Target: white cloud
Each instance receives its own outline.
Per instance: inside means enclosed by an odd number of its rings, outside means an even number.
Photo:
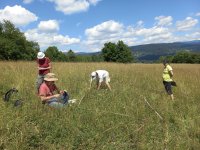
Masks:
[[[69,38],[69,36],[57,35],[56,34],[53,38],[53,41],[57,43],[59,43],[63,45],[68,45],[78,43],[80,42],[80,39],[76,38]]]
[[[172,20],[174,19],[170,16],[157,16],[159,17],[155,17],[156,22],[157,20],[157,25],[160,26],[168,26],[172,25]]]
[[[169,32],[168,28],[160,27],[155,27],[157,26],[150,28],[143,28],[136,31],[135,30],[135,35],[140,36],[147,36],[145,37],[150,36],[165,34]]]
[[[200,40],[200,30],[199,32],[195,32],[190,34],[186,34],[186,39],[189,40],[187,39],[194,40]]]
[[[12,7],[11,6],[7,6],[3,9],[0,9],[0,21],[5,20],[3,19],[11,21],[13,23],[18,26],[23,26],[28,24],[32,22],[37,20],[39,18],[36,15],[22,7],[18,5],[16,5]]]
[[[116,42],[122,38],[121,36],[123,32],[124,28],[123,24],[121,24],[112,20],[110,20],[102,23],[91,28],[89,28],[85,30],[85,34],[87,38],[84,42],[83,40],[83,45],[88,49],[92,50],[93,51],[97,51],[101,49],[105,43],[110,42]]]
[[[112,20],[106,22],[104,22],[98,25],[88,29],[86,29],[85,33],[88,38],[91,39],[99,38],[104,39],[104,38],[109,36],[110,37],[115,36],[121,32],[122,32],[123,28],[123,25],[119,23]]]
[[[165,27],[153,26],[155,27],[149,28],[144,28],[143,25],[144,21],[138,21],[136,26],[128,26],[126,27],[122,24],[118,22],[111,20],[110,21],[104,22],[91,28],[85,30],[85,34],[87,38],[84,42],[85,46],[86,46],[91,50],[95,51],[96,50],[101,50],[101,49],[106,42],[113,42],[115,43],[119,41],[119,40],[123,40],[125,44],[129,45],[130,46],[140,44],[155,43],[162,42],[166,42],[173,41],[174,38],[172,33],[169,28]]]
[[[154,43],[167,42],[171,41],[172,35],[171,33],[167,33],[165,34],[159,34],[151,36],[145,37],[143,41],[146,43]]]
[[[23,3],[28,4],[32,3],[34,0],[23,0]]]
[[[67,15],[79,12],[83,12],[88,10],[90,6],[91,5],[95,5],[101,0],[47,0],[56,4],[56,10],[59,11],[60,11]]]
[[[143,27],[144,23],[141,19],[140,21],[137,22],[137,27],[140,27],[138,28]]]
[[[51,46],[59,46],[75,44],[80,43],[80,39],[76,38],[71,38],[68,36],[67,35],[65,36],[59,34],[54,32],[55,33],[48,32],[50,33],[45,32],[41,32],[37,29],[31,29],[33,30],[29,30],[25,32],[25,35],[28,40],[38,42],[38,44],[39,44],[41,48]]]
[[[177,21],[176,24],[177,30],[182,31],[184,31],[192,29],[198,22],[198,20],[196,19],[190,18],[192,17],[187,17],[185,20],[181,21]]]
[[[59,23],[55,20],[49,20],[47,21],[41,21],[38,26],[38,29],[43,32],[57,32],[59,29]]]
[[[94,5],[95,5],[100,1],[102,0],[88,0],[89,2],[90,3]]]
[[[199,12],[195,14],[197,15],[195,16],[200,16],[200,12]]]

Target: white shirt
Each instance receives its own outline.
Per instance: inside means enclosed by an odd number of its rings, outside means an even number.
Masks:
[[[110,79],[108,71],[104,70],[97,70],[95,71],[98,75],[99,82],[104,82],[102,81],[109,82],[110,82]],[[97,77],[93,78],[94,79]]]

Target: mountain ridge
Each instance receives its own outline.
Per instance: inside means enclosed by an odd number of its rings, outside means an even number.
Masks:
[[[136,57],[137,61],[154,61],[158,60],[160,56],[165,56],[174,55],[178,52],[183,51],[187,51],[196,53],[200,53],[200,40],[195,40],[191,41],[187,41],[168,43],[155,43],[132,46],[129,46],[129,47],[134,55]],[[98,55],[102,52],[100,51],[98,52],[90,53],[84,52],[76,53],[76,55]]]

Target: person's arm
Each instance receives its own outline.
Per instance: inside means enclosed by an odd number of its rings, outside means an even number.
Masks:
[[[97,86],[97,90],[99,90],[102,82],[98,82]]]
[[[55,83],[53,84],[54,90],[57,94],[63,94],[64,91],[59,89],[56,85]]]
[[[49,59],[47,60],[48,62],[48,67],[38,67],[39,70],[47,70],[52,68],[52,66]],[[39,64],[39,63],[38,62],[38,64]]]
[[[169,71],[170,77],[173,77],[173,71],[171,70]]]
[[[46,96],[42,95],[40,96],[41,100],[41,101],[46,103],[47,102],[52,98],[57,98],[61,95],[59,94],[54,94],[56,95]]]
[[[101,85],[103,81],[103,77],[99,77],[99,75],[96,81],[97,86],[97,90],[99,90]]]
[[[91,77],[90,82],[89,89],[91,89],[93,80],[92,79]]]
[[[39,70],[47,70],[52,68],[50,63],[49,66],[50,67],[44,67],[46,68],[42,67],[38,67]]]
[[[170,77],[173,77],[173,70],[171,66],[169,64],[167,67]]]
[[[106,84],[108,87],[111,92],[111,87],[109,83],[107,82]]]
[[[51,67],[44,68],[42,67],[38,67],[38,70],[44,70],[51,69]]]

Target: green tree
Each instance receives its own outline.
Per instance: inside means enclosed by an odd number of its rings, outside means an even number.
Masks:
[[[45,52],[46,56],[50,58],[50,60],[55,61],[57,61],[59,57],[60,54],[58,48],[55,46],[51,46],[47,48]]]
[[[110,62],[116,62],[117,60],[117,55],[116,57],[117,51],[116,44],[114,43],[108,42],[110,43],[105,43],[103,48],[102,51],[102,55],[105,61]]]
[[[76,61],[76,57],[75,53],[71,50],[70,49],[67,53],[68,60],[73,62]]]
[[[14,24],[13,24],[9,21],[5,20],[2,22],[0,22],[0,59],[3,60],[31,60],[35,59],[36,55],[39,50],[39,46],[38,43],[26,40],[26,38],[22,32],[17,28],[15,28]]]
[[[185,51],[180,52],[177,53],[173,56],[162,56],[159,58],[159,62],[162,62],[164,60],[168,60],[169,62],[176,63],[193,63],[191,64],[196,63],[200,63],[200,54],[198,53],[193,53]]]
[[[122,42],[124,41],[118,41],[117,46],[117,55],[116,53],[117,57],[117,62],[128,63],[133,61],[133,56],[131,52],[131,51],[127,45]]]
[[[184,52],[178,52],[174,57],[172,61],[174,63],[200,63],[200,54],[198,53],[194,54],[196,53],[187,52],[183,51]]]
[[[118,43],[117,44],[109,42],[110,43],[105,43],[103,48],[102,51],[102,55],[105,61],[112,62],[117,62],[126,63],[133,62],[133,56],[129,47],[125,44],[124,43],[123,41],[118,41]]]
[[[192,58],[190,53],[188,52],[178,52],[174,57],[172,61],[174,63],[191,63],[192,62],[191,58]]]

